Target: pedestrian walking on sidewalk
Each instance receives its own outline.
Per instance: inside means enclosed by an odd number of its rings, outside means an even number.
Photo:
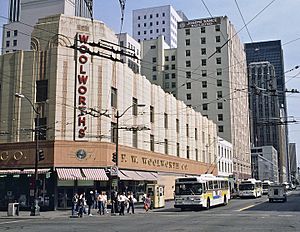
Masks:
[[[151,199],[150,194],[147,194],[145,198],[144,199],[144,208],[147,213],[149,209],[150,209],[151,205]]]
[[[78,215],[79,217],[83,217],[83,213],[84,214],[86,213],[85,208],[86,202],[85,198],[85,194],[83,193],[84,194],[80,194],[78,201]]]
[[[73,216],[78,213],[78,205],[79,195],[76,193],[75,193],[72,199],[72,216]]]
[[[98,198],[100,194],[97,190],[95,190],[94,197],[94,203],[93,208],[96,209],[98,208],[99,203],[98,202]]]
[[[107,197],[105,192],[103,192],[98,196],[99,208],[98,206],[99,210],[100,211],[98,211],[100,215],[103,214],[104,216],[106,208],[105,206],[107,202]]]
[[[91,216],[92,216],[91,211],[91,209],[94,203],[94,195],[93,191],[90,191],[88,195],[87,194],[87,199],[86,199],[88,207],[88,215]]]
[[[127,213],[131,212],[130,211],[130,207],[133,215],[134,213],[134,205],[136,202],[137,201],[134,197],[133,193],[131,192],[130,191],[127,197],[128,199],[128,204]]]
[[[114,190],[112,190],[111,195],[111,214],[114,215],[116,213],[118,213],[118,196],[116,191]]]
[[[125,208],[125,204],[128,200],[128,198],[126,197],[124,192],[122,193],[118,196],[118,201],[120,206],[120,210],[119,215],[124,215]]]

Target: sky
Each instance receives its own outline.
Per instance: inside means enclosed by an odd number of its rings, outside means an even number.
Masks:
[[[243,43],[256,42],[274,40],[281,40],[283,45],[284,63],[286,74],[286,86],[288,90],[295,89],[300,90],[300,69],[292,71],[288,71],[300,64],[300,12],[300,0],[126,0],[124,22],[122,32],[127,32],[132,35],[132,10],[137,9],[165,5],[171,5],[177,10],[182,10],[186,15],[190,19],[204,18],[214,16],[227,16],[237,31],[244,27],[243,18],[247,25],[249,35],[245,28],[239,32],[238,36]],[[119,0],[94,0],[94,19],[102,21],[115,31],[116,33],[120,32],[121,11],[120,10]],[[289,142],[297,143],[298,163],[300,167],[300,103],[299,105],[300,94],[295,94],[287,93],[288,111],[288,116],[293,116],[297,123],[289,124]],[[1,4],[0,13],[0,20],[1,26],[8,21],[6,20],[8,9],[8,0],[0,0]]]

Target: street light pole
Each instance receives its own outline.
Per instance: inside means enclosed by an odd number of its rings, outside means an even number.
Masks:
[[[39,123],[40,115],[39,111],[35,108],[32,102],[28,97],[24,95],[19,93],[15,93],[15,97],[20,98],[25,98],[30,104],[36,115],[35,130],[35,148],[36,146],[35,153],[34,172],[34,181],[35,179],[34,188],[34,199],[32,203],[30,216],[36,216],[40,215],[40,208],[38,204],[38,185],[37,187],[38,181],[38,169],[39,149]]]

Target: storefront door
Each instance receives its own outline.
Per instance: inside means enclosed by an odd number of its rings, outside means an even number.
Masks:
[[[58,190],[58,203],[57,208],[60,209],[64,209],[71,208],[72,206],[72,199],[74,194],[74,190],[73,187],[59,187]]]

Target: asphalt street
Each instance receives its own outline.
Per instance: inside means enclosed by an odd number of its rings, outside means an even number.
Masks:
[[[23,213],[18,217],[8,217],[0,213],[0,231],[6,231],[13,232],[20,231],[24,232],[47,231],[58,231],[62,232],[81,231],[85,232],[102,231],[114,232],[121,231],[170,231],[174,232],[179,231],[241,231],[245,232],[262,231],[300,231],[300,191],[294,191],[289,194],[287,203],[275,202],[277,203],[269,203],[266,196],[255,199],[232,199],[227,206],[215,207],[209,210],[189,211],[181,211],[172,207],[172,202],[169,202],[166,208],[151,211],[146,214],[141,208],[137,209],[137,214],[127,214],[124,216],[118,216],[104,215],[106,216],[94,215],[93,217],[75,218],[69,218],[69,212],[64,211],[42,212],[40,217],[31,217],[27,216]]]

